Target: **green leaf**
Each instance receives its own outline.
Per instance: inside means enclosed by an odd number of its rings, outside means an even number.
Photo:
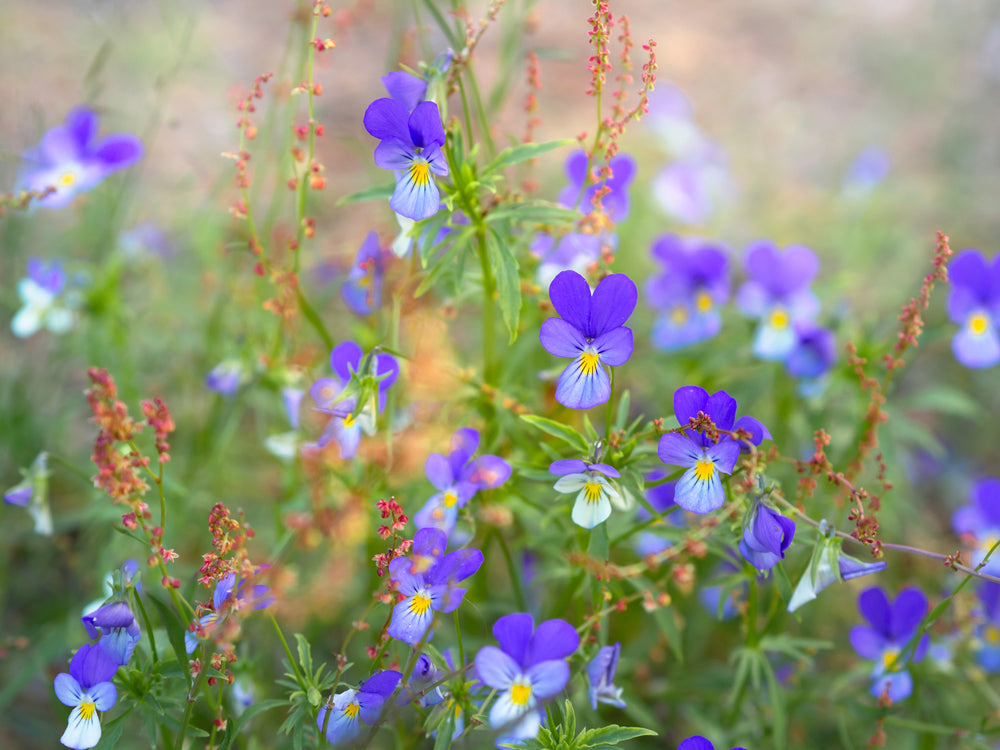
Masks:
[[[512,165],[535,158],[549,151],[576,143],[575,139],[562,139],[539,143],[531,143],[518,145],[504,149],[483,171],[483,177]]]
[[[433,17],[439,28],[449,41],[450,46],[454,49],[458,50],[464,48],[464,40],[459,38],[456,32],[447,22],[436,5],[432,0],[424,0],[424,5]]]
[[[145,596],[155,605],[160,614],[161,619],[167,632],[168,639],[174,651],[178,664],[187,665],[188,658],[184,634],[186,630],[186,626],[172,607],[150,592]],[[185,675],[190,686],[190,678],[186,668]]]
[[[780,686],[769,661],[765,657],[761,662],[767,683],[769,696],[773,714],[773,725],[774,745],[777,750],[784,750],[787,743],[787,719],[785,703],[785,694]]]
[[[617,431],[625,428],[627,424],[630,407],[630,391],[624,390],[621,394],[617,410],[615,423],[614,426]]]
[[[490,262],[496,282],[500,308],[502,316],[510,334],[510,344],[516,339],[521,305],[521,294],[519,270],[518,262],[504,242],[492,231],[486,237]]]
[[[532,222],[557,226],[568,226],[573,224],[582,217],[579,212],[546,201],[532,200],[503,206],[486,214],[485,219],[487,223],[492,223],[507,219],[512,219],[519,222]]]
[[[607,561],[609,557],[609,544],[606,523],[602,523],[591,529],[588,551],[588,556],[596,560],[602,560]]]
[[[299,662],[308,678],[312,678],[312,665],[311,648],[307,639],[301,633],[296,633],[294,636],[297,643],[297,650]]]
[[[371,187],[342,197],[333,205],[336,207],[371,200],[388,200],[393,194],[395,187],[395,183],[388,184]]]
[[[249,721],[255,716],[268,710],[275,708],[290,705],[286,700],[276,699],[272,699],[256,702],[247,707],[235,722],[230,724],[234,727],[231,733],[228,732],[218,750],[228,750],[235,738]]]
[[[553,420],[535,415],[521,415],[520,418],[526,422],[548,434],[558,438],[565,442],[582,454],[586,454],[588,450],[587,441],[574,429]]]
[[[966,393],[946,385],[934,385],[917,392],[902,403],[907,410],[932,411],[955,416],[966,417],[974,417],[980,414],[981,407],[975,400]]]
[[[587,744],[577,744],[576,746],[582,748],[616,748],[620,743],[643,736],[657,736],[657,732],[646,728],[638,727],[623,727],[616,725],[610,725],[600,729],[588,731],[579,738]]]

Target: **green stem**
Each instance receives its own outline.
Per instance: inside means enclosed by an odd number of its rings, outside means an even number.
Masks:
[[[186,733],[186,729],[189,724],[194,703],[203,679],[208,667],[208,646],[207,643],[202,646],[202,663],[197,676],[188,694],[184,713],[177,739],[176,750],[183,750],[184,740]]]
[[[157,647],[151,624],[146,610],[140,596],[136,592],[135,599],[137,604],[147,632],[150,641],[150,645],[153,661],[155,663],[159,662]]]
[[[494,385],[495,326],[494,322],[495,308],[494,297],[495,283],[492,275],[486,243],[485,226],[477,226],[478,251],[483,277],[483,379],[485,384]]]
[[[757,620],[758,614],[758,585],[757,581],[756,570],[753,570],[749,583],[749,587],[747,616],[748,638],[747,645],[751,648],[756,648],[758,644]]]
[[[456,674],[459,678],[459,692],[464,681],[464,672],[470,665],[465,665],[465,655],[461,633],[458,608],[454,612],[454,619],[457,645],[459,656],[459,664],[462,666]]]
[[[610,451],[610,439],[612,431],[614,419],[614,402],[615,388],[614,367],[609,367],[610,379],[610,395],[607,404],[607,411],[604,450]],[[595,457],[600,461],[600,456]]]
[[[525,611],[526,607],[523,593],[520,582],[520,576],[517,569],[514,564],[510,551],[505,540],[499,530],[494,529],[494,533],[499,545],[505,561],[514,591],[515,600],[519,611]]]
[[[269,617],[280,641],[296,680],[300,687],[304,692],[308,692],[308,685],[303,678],[299,671],[298,667],[287,642],[280,627],[272,613]]]

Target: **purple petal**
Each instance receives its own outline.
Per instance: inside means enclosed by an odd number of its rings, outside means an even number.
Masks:
[[[94,156],[107,172],[127,168],[143,157],[143,143],[138,137],[128,134],[112,134],[100,140],[94,151]]]
[[[461,428],[452,435],[450,446],[449,460],[451,464],[453,473],[456,477],[460,476],[466,464],[478,448],[480,440],[479,432],[472,428]]]
[[[557,383],[555,398],[559,403],[569,408],[580,409],[588,409],[607,402],[611,395],[610,379],[604,368],[599,365],[589,374],[585,374],[582,368],[582,360],[578,358],[564,369]]]
[[[75,678],[84,691],[99,683],[111,680],[119,666],[103,649],[96,645],[86,644],[79,648],[70,663],[70,675]]]
[[[556,275],[549,287],[549,297],[555,309],[562,319],[578,330],[586,338],[593,338],[590,334],[591,296],[590,288],[583,276],[573,270],[565,270]]]
[[[417,105],[413,110],[408,119],[408,127],[411,139],[414,145],[420,148],[425,148],[432,144],[441,145],[445,143],[445,134],[442,124],[438,105],[431,101],[425,101]]]
[[[842,553],[838,557],[838,569],[843,580],[852,580],[856,578],[885,570],[887,566],[886,561],[881,561],[869,563],[865,563]]]
[[[908,672],[904,670],[882,676],[874,681],[870,692],[872,696],[879,697],[886,691],[894,704],[908,697],[912,692],[912,678]]]
[[[588,159],[584,149],[578,149],[571,153],[567,158],[564,169],[571,188],[573,188],[577,194],[583,185],[587,178],[587,169]],[[574,195],[572,201],[577,197]]]
[[[483,553],[477,549],[463,549],[446,554],[424,577],[428,585],[444,585],[463,581],[478,571],[484,560]]]
[[[447,546],[447,537],[445,533],[438,529],[434,528],[426,528],[417,530],[413,538],[412,554],[415,556],[422,556],[434,558],[440,557],[444,552]]]
[[[891,636],[892,613],[889,601],[885,593],[881,588],[876,586],[866,589],[859,595],[858,602],[859,611],[871,625],[875,631],[887,639]]]
[[[707,415],[711,417],[715,425],[722,430],[731,430],[733,426],[737,407],[737,401],[724,391],[718,391],[710,396],[707,401],[704,411]]]
[[[84,691],[80,686],[76,679],[67,673],[60,673],[55,677],[54,684],[54,689],[57,699],[66,706],[75,707],[79,705]]]
[[[961,287],[971,293],[972,297],[981,303],[988,301],[991,296],[991,274],[984,257],[977,249],[967,248],[960,251],[949,264],[948,269],[949,281],[952,285],[953,292]],[[951,306],[949,301],[949,310]]]
[[[702,449],[689,438],[678,433],[667,433],[661,437],[658,444],[657,453],[661,461],[665,464],[684,467],[693,467],[703,455]]]
[[[620,472],[612,466],[605,464],[599,463],[597,464],[591,464],[586,466],[587,469],[598,472],[612,478],[620,478],[621,476]]]
[[[590,338],[595,338],[624,324],[635,309],[638,293],[634,283],[626,274],[613,274],[604,278],[598,285],[594,292],[590,307],[589,329],[584,333]]]
[[[493,646],[485,646],[479,650],[475,658],[475,669],[479,678],[485,685],[498,690],[503,690],[509,687],[521,672],[519,662],[505,651]]]
[[[19,485],[13,488],[4,494],[3,498],[5,502],[23,507],[28,505],[33,495],[33,488],[32,484],[28,483],[27,484]]]
[[[540,662],[529,667],[525,675],[530,679],[532,694],[543,699],[551,698],[557,694],[565,687],[569,680],[570,674],[569,666],[565,660],[559,659]]]
[[[383,411],[385,407],[385,392],[396,382],[399,372],[399,364],[396,358],[388,354],[377,354],[374,358],[374,370],[373,375],[378,376],[386,376],[378,382],[378,408],[379,412]]]
[[[721,483],[719,471],[713,471],[709,479],[699,479],[696,473],[696,469],[692,467],[685,472],[677,483],[675,491],[675,501],[677,505],[684,509],[694,513],[703,514],[720,508],[725,503],[725,491]]]
[[[632,329],[622,326],[603,333],[593,340],[592,345],[599,353],[601,362],[610,366],[617,366],[624,365],[629,359],[634,349]]]
[[[441,204],[439,189],[433,179],[425,174],[421,176],[414,169],[415,163],[408,169],[398,172],[397,183],[390,201],[390,208],[400,215],[417,221],[431,217],[437,213]]]
[[[579,459],[561,459],[550,464],[549,473],[556,475],[565,475],[585,472],[588,467],[584,461]]]
[[[542,346],[548,353],[558,357],[575,358],[587,345],[586,340],[581,330],[575,327],[569,322],[563,318],[547,318],[540,327],[540,342]]]
[[[425,473],[427,478],[434,487],[439,490],[444,491],[450,488],[455,482],[457,478],[453,473],[451,464],[445,456],[437,453],[433,453],[428,456],[425,463]]]
[[[363,121],[365,129],[374,137],[381,140],[394,139],[406,142],[410,140],[409,130],[407,124],[409,117],[409,112],[406,107],[399,102],[389,98],[380,98],[371,103],[366,110]]]
[[[983,332],[977,334],[968,323],[963,326],[953,338],[952,347],[955,358],[964,366],[975,369],[991,367],[1000,362],[1000,337],[991,322]]]
[[[425,609],[413,608],[415,598],[411,595],[396,603],[393,608],[391,621],[386,630],[389,636],[410,645],[416,645],[423,639],[433,620],[435,610],[429,606]]]
[[[90,638],[96,638],[100,633],[99,628],[126,628],[134,623],[135,619],[127,604],[122,601],[107,604],[90,613],[83,615],[81,620]]]
[[[915,588],[906,588],[899,593],[892,607],[890,636],[893,641],[900,642],[907,640],[913,635],[928,610],[928,601],[923,592]]]
[[[379,695],[383,698],[388,698],[395,689],[401,678],[401,673],[394,670],[386,670],[374,674],[359,685],[359,692]]]
[[[516,613],[499,618],[495,623],[491,631],[499,643],[501,649],[519,664],[525,664],[525,656],[532,634],[534,623],[532,616],[526,613]]]
[[[412,146],[406,142],[396,139],[387,139],[380,142],[374,152],[375,165],[383,169],[396,170],[408,170],[412,164],[418,157]]]
[[[38,149],[43,159],[50,165],[67,165],[79,161],[85,157],[87,142],[79,140],[78,136],[68,124],[56,126],[50,129],[42,136]]]
[[[861,625],[852,627],[849,637],[852,646],[859,656],[866,659],[876,659],[880,657],[887,644],[886,639],[871,627]]]
[[[706,405],[710,397],[706,390],[698,386],[683,386],[675,391],[673,398],[674,414],[681,427],[687,425],[690,419],[697,417],[699,412],[706,412]]]
[[[486,490],[498,487],[507,481],[512,472],[512,468],[508,462],[501,457],[487,454],[479,457],[472,461],[466,471],[468,481],[474,484],[476,488]]]
[[[562,659],[574,653],[579,645],[579,637],[576,630],[566,621],[559,619],[552,619],[539,624],[531,638],[526,651],[523,663],[526,667],[551,660]]]
[[[362,358],[363,352],[360,346],[352,341],[344,341],[333,349],[330,356],[330,366],[344,385],[351,379],[351,369],[357,371]]]
[[[682,741],[677,750],[714,750],[714,745],[704,737],[699,735],[695,735]]]
[[[401,70],[391,72],[383,76],[380,80],[392,98],[401,104],[408,111],[413,110],[423,99],[427,89],[427,82],[421,78]]]
[[[723,441],[718,444],[708,446],[705,450],[705,455],[709,458],[716,464],[716,468],[720,473],[731,474],[738,458],[740,452],[738,444],[732,441]]]
[[[737,418],[733,426],[734,431],[741,429],[751,434],[750,442],[757,447],[765,439],[772,439],[770,434],[766,427],[758,420],[750,415]]]
[[[227,576],[217,582],[213,595],[213,605],[216,612],[220,610],[225,602],[230,598],[236,585],[236,578],[234,573],[229,573]]]
[[[389,562],[389,577],[397,586],[397,590],[407,597],[411,597],[419,590],[425,588],[425,578],[415,560],[408,557],[398,557]]]
[[[989,525],[1000,527],[1000,479],[994,478],[987,478],[977,482],[974,486],[972,492],[973,500],[980,513],[982,520]]]

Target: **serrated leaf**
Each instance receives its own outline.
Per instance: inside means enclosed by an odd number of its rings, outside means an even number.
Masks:
[[[531,143],[518,145],[505,149],[488,165],[483,170],[484,177],[506,167],[535,158],[554,149],[576,143],[575,139],[562,139],[541,143]]]
[[[342,197],[333,205],[336,207],[371,200],[388,200],[393,194],[395,187],[395,182],[389,184],[381,185],[368,188]]]
[[[582,454],[586,454],[588,450],[588,445],[584,437],[572,428],[550,419],[536,415],[519,415],[522,420],[546,433],[562,440]]]

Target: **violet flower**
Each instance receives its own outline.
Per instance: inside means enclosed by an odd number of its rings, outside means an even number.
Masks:
[[[918,588],[908,588],[901,591],[894,603],[890,603],[884,591],[879,587],[872,587],[862,592],[858,599],[858,608],[870,625],[854,626],[850,633],[850,644],[862,658],[877,660],[872,673],[871,694],[878,699],[885,692],[894,703],[907,697],[912,693],[912,678],[904,667],[910,662],[916,662],[922,659],[928,648],[929,638],[926,634],[921,638],[912,655],[906,662],[899,662],[899,656],[907,642],[914,636],[928,609],[928,599]]]
[[[621,477],[620,473],[610,465],[598,463],[589,464],[579,459],[565,459],[553,462],[549,468],[549,472],[560,477],[554,485],[555,491],[563,493],[578,493],[571,514],[572,521],[583,528],[591,529],[603,522],[611,515],[612,505],[624,511],[627,507],[618,489],[609,482],[607,478],[617,479]]]
[[[89,190],[113,172],[131,166],[143,156],[142,142],[135,136],[126,134],[113,134],[98,139],[98,117],[96,113],[84,108],[75,108],[69,112],[64,123],[53,127],[44,134],[38,145],[22,154],[26,166],[19,181],[24,189],[42,192],[53,186],[55,191],[38,200],[38,205],[50,208],[58,208],[68,205],[78,193]]]
[[[952,321],[961,327],[952,340],[952,348],[956,358],[961,364],[971,368],[983,368],[992,366],[1000,362],[1000,336],[997,329],[1000,324],[1000,254],[989,264],[981,253],[974,249],[964,249],[949,264],[948,274],[951,287],[947,303],[948,315]]]
[[[481,551],[476,549],[464,549],[442,554],[448,542],[446,534],[437,528],[424,528],[417,531],[413,540],[414,557],[398,557],[392,560],[389,566],[390,579],[396,584],[396,590],[404,596],[393,608],[392,619],[386,631],[390,636],[411,645],[417,645],[425,636],[436,612],[450,613],[459,606],[467,589],[454,586],[479,571],[484,559]]]
[[[437,491],[414,516],[414,522],[419,529],[431,527],[439,529],[449,536],[455,528],[459,510],[480,490],[494,489],[505,483],[511,473],[511,467],[503,458],[493,455],[484,455],[472,458],[479,445],[479,434],[474,428],[463,428],[456,431],[451,439],[451,448],[448,457],[436,453],[428,456],[425,466],[426,476]]]
[[[842,189],[845,193],[866,194],[872,191],[888,174],[891,168],[891,158],[886,148],[876,145],[871,145],[862,150],[857,156],[848,169],[843,180]]]
[[[249,373],[241,361],[236,359],[226,359],[215,366],[205,377],[205,386],[210,390],[226,398],[231,397],[236,394],[239,389],[249,378]]]
[[[995,673],[1000,672],[1000,584],[989,581],[980,581],[977,588],[977,595],[981,605],[977,613],[978,623],[975,628],[974,632],[977,642],[975,650],[977,661],[982,669],[989,673]]]
[[[654,345],[664,350],[678,349],[715,336],[721,328],[721,319],[717,307],[727,301],[729,294],[729,261],[723,249],[717,245],[672,234],[660,236],[653,244],[652,254],[664,267],[663,273],[650,279],[645,290],[652,306],[663,311],[654,325],[652,334]]]
[[[795,534],[795,521],[756,500],[745,525],[743,536],[738,546],[740,554],[760,572],[770,571],[783,557]]]
[[[551,355],[573,359],[560,376],[555,395],[556,401],[570,408],[584,409],[606,403],[611,395],[610,378],[603,366],[618,366],[626,363],[633,352],[632,330],[623,325],[632,313],[637,302],[637,291],[634,283],[625,274],[614,274],[604,277],[592,294],[584,277],[573,271],[564,271],[556,276],[549,288],[550,301],[561,317],[548,319],[541,324],[540,343]]]
[[[359,736],[361,731],[360,724],[373,725],[379,718],[385,701],[390,697],[400,680],[401,674],[393,669],[376,673],[360,684],[357,689],[349,689],[332,696],[332,706],[326,704],[320,707],[317,719],[317,726],[321,731],[326,723],[326,738],[333,745],[349,742]],[[326,715],[328,711],[332,712],[328,723]]]
[[[408,686],[402,689],[396,701],[396,705],[403,706],[414,700],[417,694],[422,692],[442,679],[441,671],[432,661],[428,655],[421,653],[418,658],[408,681]],[[417,700],[418,704],[422,707],[431,707],[445,700],[445,696],[441,691],[440,684]]]
[[[480,649],[475,658],[475,669],[482,683],[500,692],[490,710],[489,721],[492,728],[500,730],[496,745],[533,738],[537,735],[543,720],[542,701],[552,698],[567,685],[570,673],[566,658],[577,650],[580,636],[566,620],[554,619],[543,622],[535,629],[532,615],[524,613],[516,613],[502,617],[495,622],[492,631],[501,647],[487,646]]]
[[[251,585],[248,591],[246,587],[247,581],[241,578],[238,583],[233,572],[218,581],[213,592],[213,610],[200,617],[197,623],[192,623],[185,635],[185,646],[188,654],[193,653],[198,646],[199,641],[208,638],[217,625],[220,616],[229,611],[251,607],[258,610],[269,607],[276,599],[270,595],[270,589],[266,585],[258,584]]]
[[[605,232],[595,234],[582,232],[570,232],[556,239],[546,234],[538,234],[531,247],[531,252],[540,259],[536,277],[539,285],[548,286],[559,273],[565,270],[571,270],[583,274],[587,267],[601,258],[602,250],[606,247],[613,251],[617,245],[616,234]]]
[[[810,381],[819,379],[830,370],[837,358],[836,340],[833,332],[808,321],[798,321],[792,325],[796,341],[784,361],[787,372],[794,377]]]
[[[969,539],[974,546],[969,560],[972,567],[978,567],[983,561],[988,553],[1000,538],[1000,479],[990,477],[980,480],[971,488],[972,504],[961,507],[952,514],[952,526],[956,533]],[[997,575],[1000,571],[1000,547],[983,567],[983,572]]]
[[[626,704],[622,697],[623,688],[615,686],[613,683],[621,648],[620,642],[612,646],[603,646],[587,667],[588,691],[592,707],[596,712],[598,702],[605,703],[621,709],[625,708]]]
[[[66,303],[64,294],[66,278],[61,265],[58,261],[44,262],[37,258],[33,257],[28,260],[27,269],[29,275],[18,282],[18,294],[23,305],[11,321],[11,328],[14,335],[20,338],[28,338],[41,329],[45,329],[55,334],[64,334],[73,326],[73,311]]]
[[[84,614],[81,620],[90,638],[100,637],[99,646],[120,666],[128,663],[141,636],[140,628],[126,602],[117,601],[106,604],[91,612]]]
[[[683,224],[692,225],[705,223],[733,191],[725,155],[721,147],[706,138],[699,142],[697,152],[679,158],[664,167],[655,177],[652,184],[653,196],[660,208],[669,216]]]
[[[784,360],[796,346],[794,322],[812,320],[819,311],[819,300],[809,287],[820,266],[813,251],[803,245],[791,245],[780,251],[771,241],[761,240],[749,245],[746,252],[745,267],[749,278],[738,291],[737,304],[747,314],[762,320],[753,343],[753,352],[762,359]]]
[[[694,735],[682,741],[676,750],[715,750],[714,745],[704,737],[700,735]],[[738,747],[730,750],[747,750],[744,748]]]
[[[568,156],[565,165],[565,172],[569,182],[560,194],[558,201],[564,207],[578,209],[585,215],[593,210],[592,200],[598,189],[606,187],[610,190],[601,200],[603,211],[614,222],[621,222],[628,216],[630,205],[628,188],[635,176],[637,169],[636,161],[630,155],[620,154],[612,158],[609,163],[612,176],[605,180],[600,180],[583,190],[583,186],[587,179],[588,157],[583,149],[578,149]]]
[[[397,213],[414,220],[424,219],[436,214],[440,206],[440,193],[431,175],[447,176],[450,170],[441,148],[446,141],[437,104],[433,102],[421,102],[410,112],[397,100],[382,97],[369,105],[364,116],[364,125],[369,134],[381,141],[375,150],[375,164],[381,168],[395,170],[397,179],[396,186],[390,201],[390,207]]]
[[[110,710],[117,700],[117,689],[111,681],[119,665],[98,645],[85,644],[76,651],[70,664],[69,673],[60,673],[54,679],[54,689],[57,699],[65,705],[73,708],[68,721],[68,725],[60,740],[65,746],[79,750],[85,750],[98,744],[101,737],[100,712]]]
[[[44,536],[51,536],[53,532],[53,523],[48,498],[48,479],[50,475],[47,466],[48,452],[41,452],[35,459],[27,471],[22,470],[24,477],[21,482],[8,490],[3,495],[3,500],[9,504],[24,507],[34,522],[34,532]]]
[[[367,236],[359,249],[353,265],[349,272],[347,280],[341,290],[344,301],[354,313],[364,316],[373,313],[381,305],[382,280],[385,270],[385,253],[380,246],[377,232],[372,231]]]

